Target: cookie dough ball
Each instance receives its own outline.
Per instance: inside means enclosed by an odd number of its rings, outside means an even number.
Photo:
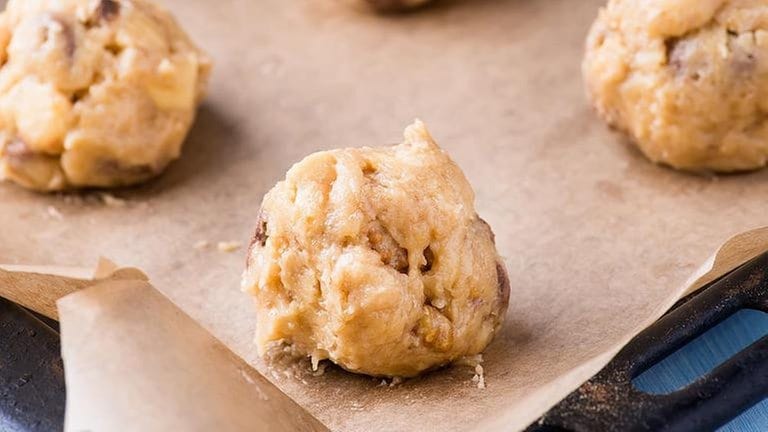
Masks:
[[[350,371],[377,376],[413,376],[421,372],[483,351],[500,326],[509,300],[509,285],[503,264],[497,254],[491,229],[474,211],[474,192],[458,166],[438,147],[420,121],[405,130],[405,142],[394,147],[345,149],[315,153],[292,167],[285,178],[264,197],[242,284],[255,298],[258,322],[256,342],[262,355],[272,344],[287,343],[296,355],[311,356],[314,362],[327,358]]]
[[[0,19],[0,177],[36,190],[50,191],[82,187],[110,187],[134,184],[155,176],[180,154],[182,143],[193,121],[196,107],[203,95],[210,68],[210,61],[190,40],[167,11],[147,0],[10,0]]]
[[[640,2],[627,0],[611,0],[601,11],[588,36],[583,70],[589,93],[600,115],[611,125],[628,133],[647,156],[654,161],[687,170],[739,171],[765,167],[768,156],[768,17],[768,2],[740,0],[649,0]]]

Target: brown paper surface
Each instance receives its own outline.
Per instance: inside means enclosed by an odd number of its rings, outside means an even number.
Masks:
[[[126,206],[105,206],[96,195],[38,195],[10,185],[0,185],[0,262],[84,265],[103,255],[146,271],[157,288],[333,430],[465,430],[487,421],[505,418],[506,427],[520,427],[573,388],[635,332],[656,317],[679,296],[682,284],[724,239],[751,228],[768,224],[768,171],[713,178],[685,175],[652,165],[595,117],[583,96],[579,65],[585,33],[603,0],[455,0],[408,16],[380,17],[342,7],[334,0],[165,0],[183,24],[216,61],[209,96],[188,139],[183,157],[155,182],[114,194],[127,200]],[[476,389],[467,367],[442,370],[392,388],[331,368],[323,376],[300,379],[271,371],[257,357],[252,342],[254,319],[249,298],[238,290],[245,250],[229,254],[216,251],[216,241],[249,241],[262,195],[300,158],[313,151],[338,147],[398,143],[401,129],[416,116],[425,120],[436,138],[464,170],[476,190],[478,211],[493,227],[512,280],[512,298],[506,325],[485,354],[486,389]],[[214,246],[200,250],[193,246],[204,239]]]
[[[262,431],[328,431],[323,426],[159,293],[146,280],[107,280],[58,301],[61,320],[62,348],[67,388],[67,406],[65,430],[70,431]]]
[[[119,268],[113,263],[105,259],[100,259],[95,271],[85,268],[73,267],[12,265],[0,264],[0,296],[37,312],[54,320],[58,320],[57,302],[60,298],[83,289],[94,284],[96,279],[103,280],[135,279],[146,280],[146,276],[140,270],[131,268]]]

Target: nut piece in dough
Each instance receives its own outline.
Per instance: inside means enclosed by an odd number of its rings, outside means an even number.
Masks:
[[[287,344],[296,356],[311,356],[314,362],[327,358],[349,371],[371,375],[407,377],[483,351],[499,328],[509,301],[509,281],[496,249],[491,229],[474,211],[474,192],[458,166],[438,147],[420,121],[407,128],[403,144],[386,148],[352,148],[315,153],[292,167],[285,178],[264,197],[243,280],[243,288],[254,296],[257,312],[257,344],[262,355],[274,344]]]
[[[168,12],[148,0],[10,0],[0,19],[0,177],[36,190],[49,191],[83,187],[109,187],[135,184],[155,176],[180,154],[182,143],[193,121],[197,105],[203,97],[211,62],[191,41]]]
[[[768,2],[740,0],[649,0],[641,2],[626,0],[609,0],[607,6],[602,9],[588,36],[583,71],[589,94],[600,115],[611,125],[628,133],[647,157],[654,161],[680,169],[696,171],[738,171],[764,167],[768,159],[768,30]]]

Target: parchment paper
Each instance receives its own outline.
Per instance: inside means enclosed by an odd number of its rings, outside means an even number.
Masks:
[[[137,269],[122,269],[107,260],[101,260],[95,272],[51,267],[14,268],[0,264],[0,297],[15,299],[38,312],[60,319],[62,334],[61,348],[65,366],[67,392],[66,431],[94,430],[151,431],[181,430],[188,431],[224,430],[229,431],[290,431],[325,432],[326,428],[164,297],[147,280],[146,275]],[[670,302],[681,293],[691,292],[768,249],[768,227],[738,235],[726,242],[688,281],[670,296]],[[525,402],[530,409],[543,410],[559,399],[564,388],[575,387],[602,367],[622,347],[623,343],[540,389]],[[524,424],[519,414],[509,410],[487,419],[476,429],[486,431],[504,431]],[[306,374],[299,364],[292,363],[282,371],[296,378]],[[57,313],[50,312],[51,299],[57,306]],[[26,301],[39,297],[46,301]],[[76,275],[93,274],[93,278]]]
[[[86,289],[62,298],[58,303],[61,320],[62,347],[67,389],[66,431],[233,431],[286,432],[294,431],[323,432],[328,430],[161,295],[146,281],[141,279],[103,280]]]
[[[522,426],[569,391],[633,333],[654,318],[677,297],[684,282],[723,240],[738,232],[768,224],[768,171],[715,178],[690,176],[654,166],[598,121],[584,100],[579,68],[584,35],[602,0],[456,0],[404,17],[379,17],[344,8],[332,0],[166,0],[181,21],[216,61],[210,95],[187,142],[184,157],[156,182],[115,194],[129,201],[125,207],[104,205],[96,196],[47,196],[29,193],[11,185],[0,185],[0,262],[84,265],[103,255],[147,271],[157,288],[334,430],[464,430],[502,418],[509,428]],[[451,368],[391,388],[332,368],[323,375],[302,380],[272,371],[257,358],[252,342],[254,319],[249,299],[237,289],[244,261],[244,250],[229,254],[193,248],[198,241],[248,241],[262,196],[294,162],[312,151],[337,147],[398,143],[401,129],[416,116],[425,120],[437,139],[465,171],[476,190],[478,212],[493,226],[512,279],[512,299],[506,326],[485,354],[486,390],[477,390],[465,368]]]
[[[134,268],[120,268],[109,260],[101,259],[94,272],[83,268],[44,266],[13,266],[0,264],[0,297],[11,299],[37,312],[61,321],[61,351],[66,379],[67,400],[65,431],[201,431],[328,432],[324,426],[167,299],[152,286],[143,272]]]
[[[94,284],[94,280],[146,280],[146,275],[137,269],[127,268],[120,268],[110,261],[102,258],[94,270],[77,267],[37,266],[11,265],[0,264],[0,296],[52,319],[59,320],[57,302],[62,297],[85,288]]]

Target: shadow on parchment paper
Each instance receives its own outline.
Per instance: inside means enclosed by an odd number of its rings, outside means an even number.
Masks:
[[[768,169],[760,168],[751,170],[721,173],[706,170],[698,171],[689,171],[679,170],[665,164],[653,162],[645,156],[633,139],[625,132],[616,127],[605,124],[599,117],[595,110],[591,108],[582,112],[580,120],[565,127],[577,128],[579,124],[582,128],[597,127],[604,129],[606,134],[611,137],[616,146],[622,150],[628,162],[625,174],[631,178],[640,178],[667,177],[674,178],[674,181],[682,181],[686,183],[685,187],[690,187],[690,183],[706,184],[715,181],[725,181],[744,178],[757,178],[768,175]]]
[[[460,7],[470,7],[482,5],[492,4],[511,3],[516,2],[518,3],[531,1],[533,0],[435,0],[435,2],[425,7],[425,9],[436,9]]]
[[[768,169],[761,169],[731,173],[723,173],[682,171],[663,164],[654,163],[645,156],[634,142],[626,133],[605,124],[591,106],[585,101],[583,106],[575,109],[571,115],[552,125],[551,132],[537,143],[536,157],[540,160],[553,161],[582,157],[585,152],[594,154],[603,153],[615,153],[616,157],[611,159],[622,164],[624,168],[621,175],[599,181],[594,185],[598,190],[609,198],[623,201],[623,191],[628,184],[634,185],[629,189],[641,188],[651,190],[660,196],[674,196],[694,194],[706,192],[712,185],[718,183],[722,184],[737,181],[768,181]],[[561,130],[569,130],[581,136],[588,136],[593,138],[586,141],[589,148],[578,147],[570,148],[570,142],[562,140]]]
[[[425,14],[440,12],[456,9],[468,9],[498,4],[521,3],[529,3],[535,0],[434,0],[423,6],[403,11],[388,12],[380,13],[380,17],[396,19],[404,19],[414,17],[418,17]],[[366,0],[360,0],[357,8],[359,12],[368,14],[372,11],[361,4]],[[348,7],[340,3],[344,2],[337,0],[330,0],[326,3],[332,4],[332,7]],[[345,0],[349,3],[352,0]]]
[[[644,155],[633,140],[625,133],[614,128],[609,128],[611,136],[615,139],[616,145],[622,148],[624,152],[631,161],[624,172],[627,178],[636,178],[648,179],[658,186],[659,193],[666,194],[685,191],[701,192],[714,182],[725,183],[747,179],[754,181],[768,181],[768,169],[762,168],[752,170],[722,173],[718,173],[711,171],[685,171],[675,169],[668,165],[653,162]],[[654,184],[648,183],[651,187]]]
[[[144,184],[124,189],[128,194],[140,198],[158,195],[175,188],[186,186],[195,182],[206,182],[210,176],[218,176],[234,161],[240,157],[234,146],[240,138],[240,133],[235,122],[229,119],[213,105],[204,103],[198,110],[196,119],[185,141],[180,158],[170,164],[166,170],[158,177]]]
[[[234,147],[239,138],[239,132],[234,122],[229,120],[215,107],[205,103],[198,110],[196,119],[184,143],[181,157],[169,165],[166,170],[157,177],[139,185],[111,188],[88,188],[47,194],[29,190],[8,182],[0,183],[1,193],[62,206],[69,199],[77,200],[78,207],[89,206],[101,207],[100,193],[113,194],[120,198],[140,199],[162,194],[176,188],[187,187],[192,183],[210,181],[210,176],[217,176],[233,162],[242,156]]]
[[[400,15],[404,16],[408,15],[413,16],[419,15],[420,12],[426,13],[430,12],[441,13],[439,12],[457,11],[461,12],[467,10],[470,14],[473,9],[480,9],[491,8],[504,5],[514,5],[513,7],[523,6],[527,4],[533,3],[537,0],[436,0],[432,3],[430,3],[423,7]],[[505,8],[509,10],[510,6]]]

